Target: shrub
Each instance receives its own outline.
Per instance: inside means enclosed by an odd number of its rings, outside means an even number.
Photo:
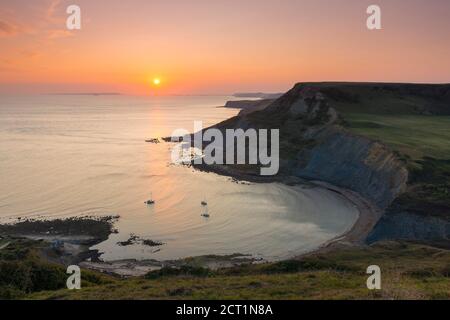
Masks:
[[[293,273],[303,271],[323,270],[346,271],[357,271],[355,268],[345,265],[327,261],[316,258],[308,258],[301,260],[292,260],[282,261],[268,265],[263,267],[263,271],[269,273]]]
[[[145,278],[150,279],[156,279],[161,277],[170,276],[190,276],[205,277],[211,274],[210,270],[205,268],[200,267],[184,266],[179,267],[181,268],[169,267],[164,267],[159,270],[153,271],[146,274]]]
[[[0,261],[0,285],[3,289],[4,298],[9,295],[14,295],[10,292],[21,292],[28,293],[46,290],[54,290],[64,288],[66,284],[66,280],[67,276],[61,267],[54,265],[34,262],[6,261]]]

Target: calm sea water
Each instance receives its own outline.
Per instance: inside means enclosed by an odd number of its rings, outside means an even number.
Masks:
[[[106,96],[70,96],[42,95],[17,97],[9,96],[0,97],[0,220],[7,221],[19,217],[58,217],[119,214],[120,218],[116,225],[119,232],[97,246],[103,253],[103,260],[129,259],[173,259],[197,255],[243,253],[274,260],[284,258],[310,250],[349,229],[357,218],[357,210],[337,194],[319,188],[290,187],[279,184],[236,184],[228,178],[209,173],[196,172],[189,168],[170,165],[170,144],[148,144],[143,141],[152,137],[169,136],[175,128],[184,128],[192,132],[194,120],[202,120],[206,126],[234,116],[238,110],[218,108],[231,98],[226,96],[150,97]],[[128,239],[131,234],[165,243],[157,253],[155,248],[137,244],[121,248],[117,243]],[[211,218],[202,218],[200,201],[207,198]],[[152,208],[143,204],[151,192],[157,203]]]

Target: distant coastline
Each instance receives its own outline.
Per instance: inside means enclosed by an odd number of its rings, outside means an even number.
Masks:
[[[244,92],[240,93],[237,93],[233,94],[233,97],[242,98],[251,98],[270,99],[276,99],[282,96],[285,93],[269,93],[255,92],[257,93],[251,92]]]
[[[113,92],[94,92],[90,93],[88,92],[84,93],[80,92],[82,93],[47,93],[50,95],[60,95],[67,96],[65,95],[74,96],[72,95],[81,96],[115,96],[122,95],[121,93]]]

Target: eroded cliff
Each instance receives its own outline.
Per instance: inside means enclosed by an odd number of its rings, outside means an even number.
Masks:
[[[280,129],[280,152],[281,162],[280,175],[293,175],[307,179],[324,181],[357,192],[386,212],[369,237],[370,242],[380,239],[448,239],[449,233],[448,220],[448,200],[443,200],[443,206],[427,205],[418,211],[406,206],[396,206],[399,200],[411,195],[412,186],[415,182],[411,180],[408,164],[399,152],[388,147],[382,142],[354,133],[346,127],[345,112],[374,113],[404,115],[446,115],[450,113],[450,85],[392,84],[342,83],[306,83],[298,85],[263,109],[227,120],[216,127],[222,130],[229,128]],[[448,192],[448,179],[441,185]],[[429,182],[427,186],[436,187],[435,182]],[[408,199],[408,203],[415,202]]]

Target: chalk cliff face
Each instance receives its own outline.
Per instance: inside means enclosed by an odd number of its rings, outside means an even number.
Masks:
[[[445,206],[439,207],[428,205],[419,213],[404,206],[394,205],[402,198],[411,194],[410,180],[413,175],[407,170],[404,160],[398,159],[398,154],[380,142],[353,133],[346,129],[344,115],[350,113],[413,115],[450,115],[450,85],[391,84],[375,83],[304,83],[297,85],[285,94],[262,109],[249,113],[243,113],[216,126],[221,130],[232,128],[280,129],[280,175],[293,175],[307,179],[323,181],[355,191],[378,206],[385,213],[370,235],[368,241],[376,241],[382,239],[431,239],[444,240],[449,238],[449,220],[442,210]],[[434,212],[440,212],[442,216],[430,215]],[[414,207],[413,202],[406,201]]]
[[[284,114],[288,116],[280,127],[282,138],[289,139],[289,136],[299,134],[292,131],[301,131],[301,137],[297,140],[310,141],[300,148],[294,158],[286,161],[286,170],[300,177],[328,182],[357,192],[371,200],[384,210],[399,194],[405,190],[408,177],[408,172],[392,151],[382,144],[363,137],[352,134],[340,126],[341,121],[338,113],[320,87],[305,85],[298,85],[269,106],[264,111],[269,119],[271,114]],[[298,125],[291,125],[292,121]]]
[[[344,187],[356,191],[377,204],[380,208],[384,209],[405,189],[408,178],[408,172],[392,152],[380,143],[372,141],[366,138],[353,135],[340,128],[334,126],[322,132],[315,137],[318,142],[314,147],[299,152],[293,171],[297,175],[310,179],[326,181],[338,186]]]
[[[397,239],[408,240],[433,241],[448,241],[450,238],[450,221],[436,217],[419,215],[408,212],[398,212],[394,213],[385,214],[369,235],[367,239],[368,244],[381,240]]]

